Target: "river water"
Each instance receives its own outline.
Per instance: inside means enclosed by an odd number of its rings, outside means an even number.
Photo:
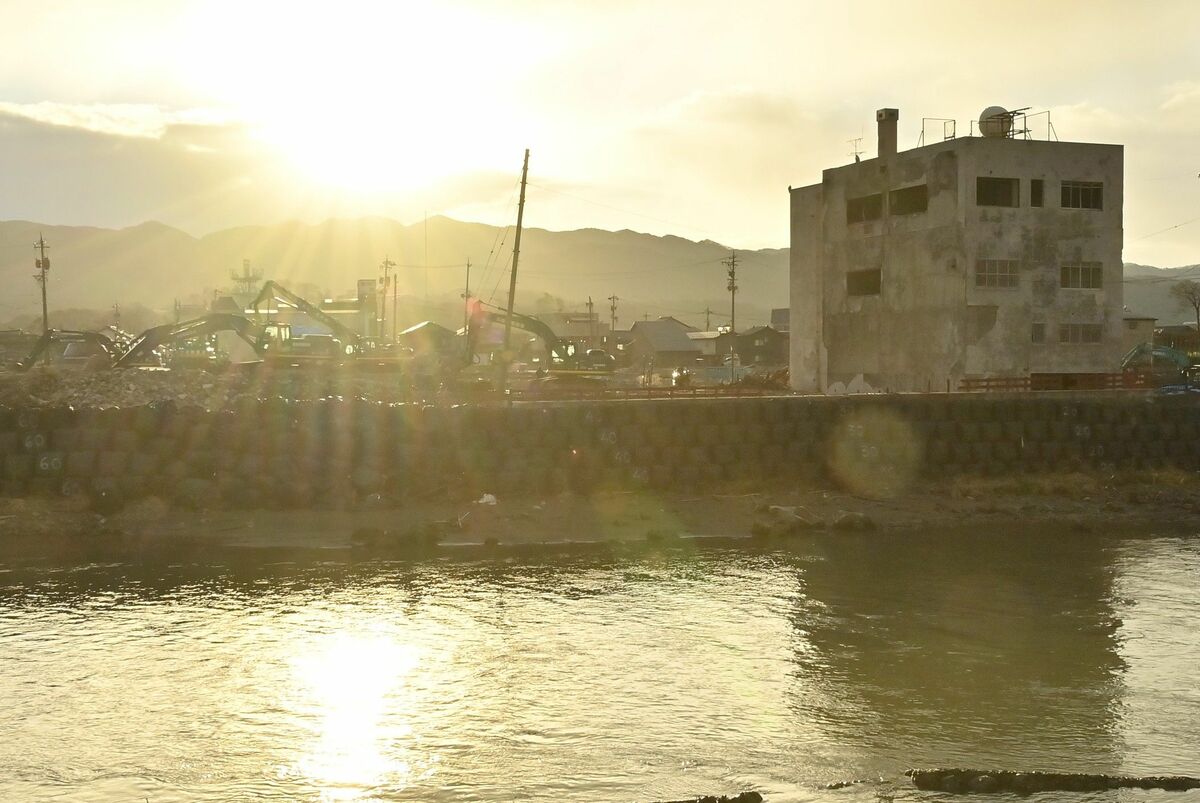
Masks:
[[[549,556],[491,561],[270,563],[254,555],[187,566],[115,564],[0,566],[0,800],[143,801],[251,800],[558,801],[649,801],[754,789],[775,801],[936,799],[912,790],[900,773],[912,765],[1200,775],[1200,541],[1152,537],[992,535],[824,536],[793,542],[786,551],[694,550],[630,558]],[[847,789],[824,792],[821,784],[858,778],[876,780]],[[1164,793],[1124,791],[1119,799],[1156,799]]]

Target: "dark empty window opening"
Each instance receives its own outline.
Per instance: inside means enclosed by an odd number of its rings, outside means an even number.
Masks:
[[[1103,268],[1101,262],[1081,262],[1079,263],[1064,263],[1060,269],[1060,287],[1072,289],[1101,289],[1103,285]]]
[[[1019,283],[1019,266],[1016,260],[981,259],[976,261],[976,287],[1005,288],[1016,288]]]
[[[1019,179],[1011,178],[977,177],[976,201],[979,206],[1019,207]]]
[[[1092,344],[1101,343],[1103,330],[1102,324],[1064,324],[1059,327],[1059,342],[1065,344]]]
[[[1044,203],[1044,180],[1040,179],[1032,179],[1030,187],[1030,203],[1031,207],[1043,207]]]
[[[1045,342],[1045,324],[1041,322],[1036,322],[1032,324],[1031,339],[1033,343],[1040,344]]]
[[[881,291],[881,269],[855,271],[847,273],[847,293],[851,296],[860,296],[879,295]]]
[[[1098,210],[1103,210],[1103,184],[1099,182],[1063,181],[1061,187],[1061,208],[1070,208]]]
[[[878,219],[882,217],[882,194],[875,194],[861,197],[848,199],[846,203],[846,219],[848,224]]]
[[[926,211],[928,206],[928,186],[924,184],[890,191],[889,197],[889,215],[904,215],[922,213]]]

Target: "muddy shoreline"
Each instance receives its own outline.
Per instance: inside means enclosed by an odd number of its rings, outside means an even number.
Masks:
[[[777,546],[803,536],[844,537],[852,533],[878,537],[987,531],[996,535],[1042,533],[1051,538],[1070,534],[1190,536],[1200,531],[1200,477],[1187,471],[1124,475],[1085,473],[1006,479],[966,478],[917,486],[900,496],[873,499],[832,488],[784,484],[726,488],[725,492],[697,494],[631,490],[501,496],[492,505],[475,500],[433,500],[374,510],[186,510],[152,496],[102,516],[81,499],[0,499],[0,563],[50,559],[183,559],[234,550],[327,557],[388,556],[417,558],[502,555],[543,550],[632,552],[713,545]]]

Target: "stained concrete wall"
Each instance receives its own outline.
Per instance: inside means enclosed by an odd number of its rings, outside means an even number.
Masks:
[[[0,409],[0,496],[83,496],[105,493],[128,499],[154,494],[194,508],[337,508],[360,505],[399,504],[410,498],[476,498],[481,492],[542,494],[570,488],[645,486],[691,490],[724,482],[795,477],[829,478],[856,490],[902,492],[907,480],[958,473],[1000,474],[1099,468],[1200,467],[1200,399],[1121,393],[1017,395],[1013,396],[934,395],[582,402],[540,406],[429,408],[344,401],[246,403],[231,412],[212,412],[169,404],[120,410]]]
[[[799,319],[792,327],[792,384],[797,391],[822,392],[853,383],[868,388],[915,391],[954,389],[964,377],[1114,371],[1120,357],[1122,154],[1120,146],[967,137],[824,171],[822,184],[791,191],[792,252],[791,269],[793,316]],[[1021,205],[1015,209],[976,206],[976,177],[988,175],[1020,179]],[[1059,209],[1060,182],[1064,180],[1103,181],[1104,211]],[[1021,263],[1018,288],[976,288],[975,269],[977,259],[1015,259]],[[1105,266],[1103,290],[1059,289],[1059,265],[1066,261],[1099,261]],[[886,209],[889,191],[922,184],[928,187],[928,209],[922,213],[895,216]],[[1058,344],[1057,326],[1064,323],[1103,323],[1104,336],[1101,344]],[[884,195],[885,214],[877,220],[847,223],[846,200],[876,193]],[[845,274],[868,269],[882,270],[881,293],[876,296],[849,296]],[[1029,207],[1030,182],[1034,177],[1044,180],[1044,207]],[[1046,322],[1046,343],[1032,344],[1032,322]]]
[[[973,267],[977,259],[1018,259],[1020,275],[1018,288],[981,288],[967,281],[967,304],[997,308],[996,324],[967,345],[963,373],[968,376],[1018,376],[1033,373],[1102,373],[1118,371],[1123,341],[1123,269],[1122,258],[1123,148],[1113,145],[976,138],[962,141],[960,191],[964,199],[964,232],[968,263]],[[1014,208],[979,206],[975,200],[976,176],[1020,178],[1020,207]],[[1103,182],[1103,210],[1060,208],[1061,181]],[[1104,286],[1100,289],[1060,288],[1060,266],[1065,262],[1102,262]],[[1100,344],[1059,343],[1059,328],[1070,323],[1102,323],[1103,338]],[[1030,207],[1031,178],[1044,180],[1044,207]],[[1045,343],[1033,344],[1031,334],[1033,322],[1045,323]]]

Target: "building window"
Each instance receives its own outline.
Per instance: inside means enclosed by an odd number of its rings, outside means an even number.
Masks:
[[[976,270],[975,275],[977,287],[1002,288],[1016,288],[1019,283],[1018,262],[1014,260],[983,259],[976,262]]]
[[[1096,344],[1102,342],[1103,324],[1064,324],[1059,326],[1059,342],[1065,344]]]
[[[1098,262],[1063,263],[1060,270],[1060,287],[1074,289],[1101,289],[1103,285],[1103,271],[1102,264]]]
[[[881,269],[854,271],[847,273],[847,293],[851,296],[860,296],[879,295],[881,291]]]
[[[1044,180],[1040,179],[1032,179],[1030,187],[1030,203],[1031,207],[1043,207],[1044,203]]]
[[[1041,344],[1045,342],[1045,324],[1042,322],[1036,322],[1032,324],[1031,339],[1032,343]]]
[[[1019,206],[1019,179],[1011,178],[977,177],[976,201],[978,206],[990,206],[1015,207]]]
[[[1061,207],[1082,209],[1103,210],[1103,184],[1099,182],[1063,181],[1061,187]]]
[[[848,224],[878,219],[882,217],[882,194],[875,194],[861,197],[848,199],[846,203],[846,218]]]
[[[926,212],[928,204],[928,186],[923,184],[890,191],[889,197],[889,215],[906,215]]]

